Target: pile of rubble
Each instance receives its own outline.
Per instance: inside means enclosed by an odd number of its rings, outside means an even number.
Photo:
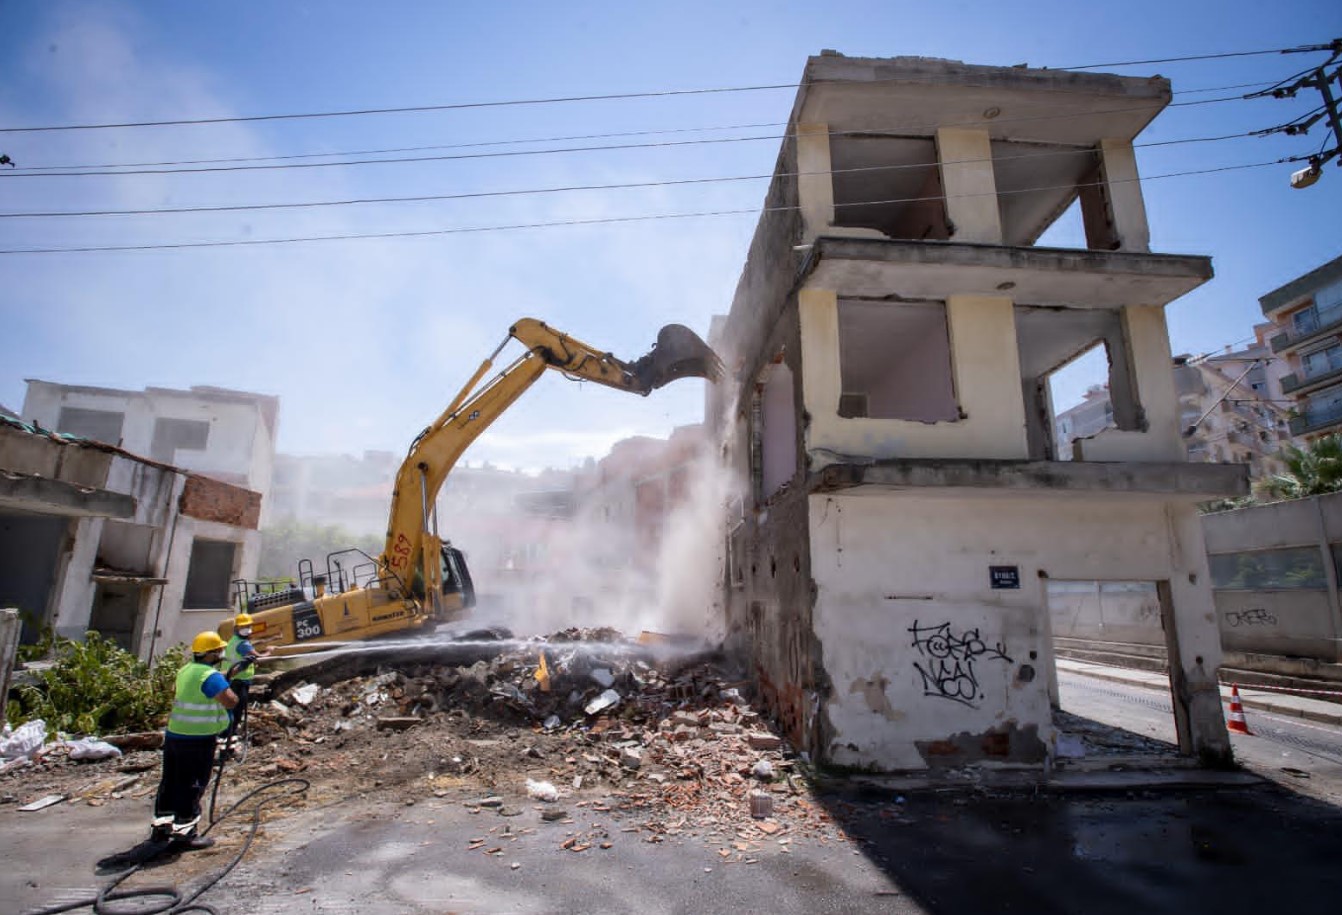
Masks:
[[[747,700],[748,684],[717,654],[647,634],[635,641],[604,630],[566,630],[543,639],[427,644],[412,649],[369,647],[290,671],[257,677],[249,714],[245,758],[235,757],[226,772],[227,792],[243,792],[277,777],[300,773],[313,783],[306,802],[321,803],[355,795],[393,798],[410,805],[423,798],[451,798],[482,814],[516,817],[529,805],[540,810],[539,818],[566,824],[601,813],[623,822],[622,830],[652,843],[702,840],[729,862],[751,863],[765,842],[786,850],[795,837],[811,836],[823,842],[844,837],[825,809],[812,799],[810,762],[770,731]],[[81,764],[56,754],[18,773],[0,775],[4,798],[22,803],[49,797],[92,803],[147,796],[158,782],[152,741],[122,747],[136,758]],[[611,836],[574,832],[565,848],[576,853],[609,847]]]
[[[651,843],[682,835],[722,840],[722,852],[747,861],[754,842],[788,842],[796,832],[830,832],[830,815],[809,799],[808,762],[769,730],[744,695],[748,685],[725,666],[721,657],[645,635],[636,642],[613,630],[574,630],[531,641],[500,641],[488,658],[457,666],[422,660],[377,673],[324,683],[297,670],[275,684],[274,699],[253,708],[253,745],[285,748],[287,754],[256,767],[258,777],[307,769],[321,758],[344,753],[379,735],[419,735],[421,754],[401,754],[395,768],[383,766],[374,773],[393,778],[396,771],[428,773],[429,781],[468,778],[501,792],[542,783],[549,791],[533,798],[630,817]],[[574,851],[592,845],[576,841]]]

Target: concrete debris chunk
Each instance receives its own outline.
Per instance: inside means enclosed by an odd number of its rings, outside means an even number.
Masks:
[[[621,698],[619,693],[613,689],[607,689],[585,706],[584,710],[587,715],[594,715],[609,708],[616,706],[620,702]]]
[[[286,698],[295,703],[305,707],[309,706],[321,691],[321,687],[317,684],[308,684],[295,688],[288,693]]]
[[[642,753],[637,747],[626,747],[621,750],[619,762],[623,768],[631,770],[637,770],[642,766],[643,758]]]
[[[597,668],[590,671],[590,677],[602,687],[607,688],[611,687],[614,682],[614,676],[610,670],[605,668]]]
[[[747,738],[750,748],[757,750],[774,750],[779,748],[781,744],[781,738],[773,734],[767,732],[757,731],[753,731],[748,734]]]
[[[526,781],[526,789],[529,796],[538,800],[549,802],[557,801],[559,797],[559,791],[553,784],[547,781],[538,781],[528,778]]]
[[[51,794],[43,797],[37,800],[17,808],[22,812],[32,812],[41,810],[55,805],[60,803],[66,799],[66,795],[62,794]]]
[[[416,717],[386,717],[377,719],[376,726],[378,730],[382,730],[403,731],[423,723],[424,719]]]

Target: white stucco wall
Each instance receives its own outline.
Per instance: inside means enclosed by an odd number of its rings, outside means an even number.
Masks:
[[[1002,726],[1034,727],[1051,752],[1053,733],[1047,693],[1052,657],[1044,574],[1059,579],[1170,580],[1176,619],[1181,621],[1180,655],[1187,667],[1214,673],[1221,654],[1194,509],[1171,506],[1155,498],[1064,495],[1005,496],[873,493],[810,497],[812,575],[818,588],[813,617],[825,670],[834,687],[826,709],[832,728],[831,759],[845,765],[919,769],[929,764],[916,743],[949,740],[960,734],[979,735]],[[915,645],[914,623],[923,628],[948,624],[951,639],[976,636],[985,653],[969,659],[959,649],[962,674],[971,660],[978,695],[966,703],[946,698],[922,678],[917,665],[932,672],[936,645]],[[1020,590],[992,590],[988,566],[1017,566]],[[947,684],[947,691],[962,694],[968,680]]]
[[[936,457],[1027,459],[1028,455],[1012,300],[1004,297],[951,296],[946,303],[955,394],[964,418],[954,422],[928,423],[888,419],[844,418],[838,415],[841,381],[837,295],[828,290],[810,289],[799,292],[805,407],[812,417],[805,439],[813,470],[833,461],[833,455],[858,455],[871,458]]]
[[[184,609],[182,605],[193,542],[197,538],[237,543],[232,578],[254,578],[259,556],[261,537],[260,532],[179,516],[170,554],[167,559],[166,572],[167,583],[163,588],[161,608],[156,597],[150,601],[145,617],[141,644],[147,646],[153,641],[156,655],[175,644],[188,641],[199,632],[217,627],[219,623],[236,611],[227,606],[204,609]]]
[[[219,473],[246,477],[245,487],[262,494],[264,507],[273,474],[274,446],[257,403],[231,402],[179,393],[170,393],[75,389],[48,382],[30,382],[23,406],[23,417],[52,429],[57,428],[62,407],[70,407],[124,413],[121,447],[134,454],[151,458],[155,422],[159,419],[179,419],[211,423],[205,450],[179,449],[162,460],[178,467],[206,474]]]

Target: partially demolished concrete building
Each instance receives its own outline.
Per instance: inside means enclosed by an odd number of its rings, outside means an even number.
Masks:
[[[754,660],[761,688],[793,742],[829,763],[876,770],[914,770],[982,763],[1044,765],[1054,753],[1056,688],[1047,597],[1051,581],[1149,582],[1160,596],[1180,750],[1214,764],[1230,757],[1216,680],[1220,651],[1196,502],[1248,491],[1244,467],[1186,463],[1163,307],[1212,276],[1208,257],[1152,254],[1132,140],[1171,100],[1167,79],[982,66],[922,58],[854,59],[829,52],[809,60],[730,315],[715,321],[712,344],[729,360],[735,379],[710,392],[709,413],[727,429],[724,456],[748,485],[730,513],[722,599],[731,639]],[[1116,425],[1063,451],[1054,440],[1051,373],[1097,345],[1107,349]],[[1079,198],[1086,249],[1045,248],[1034,242]]]
[[[258,525],[262,501],[259,493],[131,453],[113,445],[51,431],[10,418],[0,418],[0,607],[13,607],[24,613],[24,641],[33,641],[46,626],[62,637],[80,639],[87,630],[97,632],[143,658],[156,655],[206,629],[213,629],[231,610],[233,579],[254,576],[260,548]]]

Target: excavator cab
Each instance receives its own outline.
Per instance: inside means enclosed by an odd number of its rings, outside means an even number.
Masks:
[[[444,544],[441,550],[442,574],[442,592],[445,597],[460,595],[460,609],[465,610],[476,606],[476,597],[472,579],[462,551]]]

